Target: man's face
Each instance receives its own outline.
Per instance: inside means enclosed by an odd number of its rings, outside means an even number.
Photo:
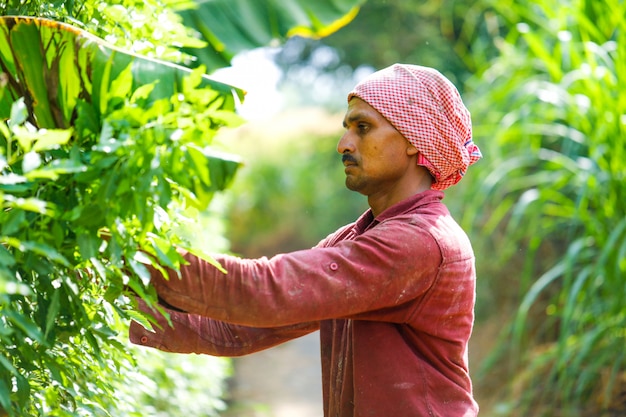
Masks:
[[[370,196],[376,193],[392,193],[400,186],[402,177],[407,174],[407,168],[410,163],[416,164],[411,158],[418,152],[381,114],[363,100],[355,97],[350,100],[344,120],[344,126],[346,131],[337,145],[337,151],[343,155],[342,160],[345,166],[346,182],[346,188]]]

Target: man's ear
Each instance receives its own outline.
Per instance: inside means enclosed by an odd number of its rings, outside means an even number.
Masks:
[[[412,156],[418,154],[418,152],[417,148],[413,145],[409,143],[408,142],[407,150],[407,154],[408,156]]]

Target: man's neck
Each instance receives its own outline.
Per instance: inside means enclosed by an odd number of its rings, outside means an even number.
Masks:
[[[368,203],[375,218],[376,217],[390,207],[412,196],[431,189],[432,182],[429,178],[428,181],[422,182],[417,186],[403,192],[392,194],[388,193],[384,194],[376,194],[368,196]]]

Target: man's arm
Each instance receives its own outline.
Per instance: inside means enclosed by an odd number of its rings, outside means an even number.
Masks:
[[[319,329],[319,323],[314,322],[274,328],[256,328],[229,324],[201,316],[164,308],[169,314],[173,327],[169,325],[165,317],[154,310],[150,309],[141,299],[139,305],[140,310],[153,315],[157,321],[153,331],[146,329],[135,321],[131,322],[129,334],[132,343],[158,349],[166,352],[208,354],[214,356],[240,356],[269,348],[292,339],[300,337]]]
[[[219,254],[215,258],[227,272],[223,273],[210,263],[188,253],[184,256],[188,263],[180,268],[180,278],[172,271],[168,271],[169,277],[165,278],[159,273],[153,273],[151,283],[164,301],[185,311],[234,324],[253,327],[279,327],[343,317],[347,318],[390,307],[396,307],[420,296],[430,288],[438,273],[442,258],[438,243],[428,231],[411,223],[396,221],[379,226],[353,240],[338,242],[334,247],[313,249],[277,255],[271,258],[243,259]],[[396,319],[402,321],[409,317],[405,315]]]

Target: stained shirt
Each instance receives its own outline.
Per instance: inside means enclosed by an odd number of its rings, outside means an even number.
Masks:
[[[165,318],[156,314],[162,328],[149,331],[133,321],[130,330],[131,342],[171,352],[208,354],[222,356],[238,356],[262,350],[320,329],[324,417],[438,416],[453,417],[475,417],[478,411],[469,374],[467,346],[474,320],[475,282],[474,255],[468,238],[451,216],[442,201],[443,192],[430,190],[411,197],[389,208],[376,217],[368,210],[354,223],[341,228],[311,249],[276,255],[272,258],[246,259],[223,255],[214,257],[223,269],[189,254],[184,255],[190,264],[181,268],[181,280],[172,272],[169,281],[153,270],[152,281],[174,326],[168,326]]]

